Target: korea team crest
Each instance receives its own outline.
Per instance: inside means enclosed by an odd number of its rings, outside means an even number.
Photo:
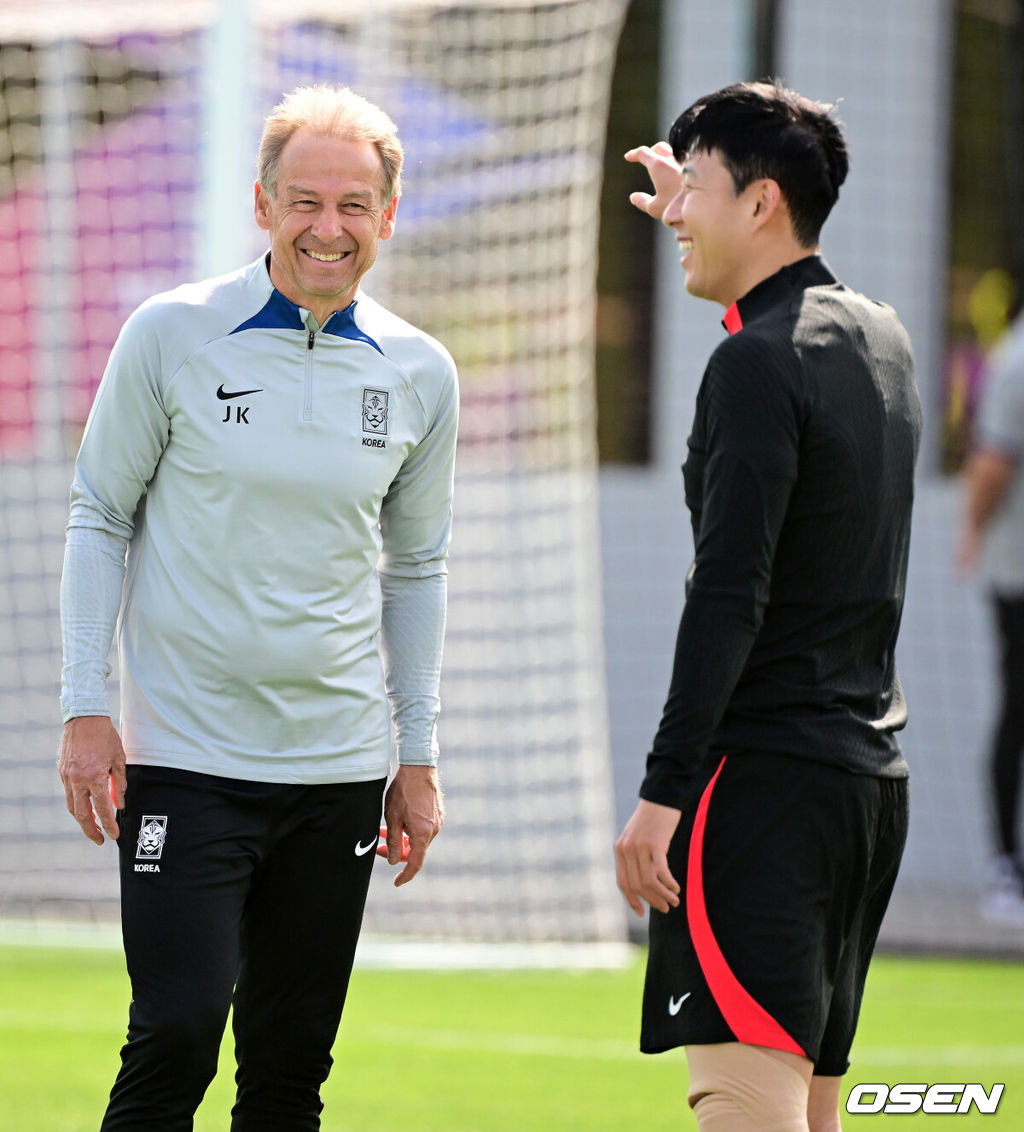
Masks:
[[[382,437],[388,435],[389,411],[389,392],[381,390],[364,388],[362,403],[362,429],[364,433]]]
[[[167,833],[168,819],[166,815],[143,815],[141,824],[136,855],[136,860],[156,860],[161,857]]]

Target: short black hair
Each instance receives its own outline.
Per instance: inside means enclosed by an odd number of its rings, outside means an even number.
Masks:
[[[847,149],[840,123],[832,114],[833,106],[805,98],[774,80],[733,84],[696,101],[675,120],[668,137],[677,161],[683,161],[691,152],[717,152],[732,177],[737,194],[755,180],[766,177],[777,182],[789,210],[795,237],[804,247],[814,247],[850,168]]]

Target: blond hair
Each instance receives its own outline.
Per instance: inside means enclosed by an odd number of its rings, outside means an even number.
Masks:
[[[316,134],[335,136],[354,141],[370,141],[380,154],[382,168],[381,198],[387,204],[401,192],[400,177],[404,155],[395,124],[385,112],[349,88],[318,85],[296,88],[277,105],[265,123],[258,154],[258,180],[264,190],[275,197],[279,161],[286,143],[297,130],[306,129]]]

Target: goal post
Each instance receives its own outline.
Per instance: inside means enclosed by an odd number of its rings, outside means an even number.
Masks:
[[[227,253],[253,259],[266,245],[250,214],[259,126],[283,93],[302,83],[346,83],[381,105],[397,122],[407,155],[397,231],[365,282],[367,292],[446,344],[459,365],[463,404],[440,739],[449,820],[416,884],[395,892],[386,866],[376,869],[365,925],[371,935],[466,940],[604,942],[626,939],[624,907],[614,887],[614,827],[603,652],[593,370],[597,228],[604,133],[613,63],[627,0],[565,0],[444,3],[398,0],[372,6],[319,2],[216,4],[190,0],[13,0],[0,9],[0,316],[6,362],[0,369],[0,918],[108,921],[117,914],[115,849],[88,846],[67,811],[56,774],[59,571],[74,450],[108,351],[125,316],[147,296],[201,275]],[[246,38],[216,38],[219,10]]]

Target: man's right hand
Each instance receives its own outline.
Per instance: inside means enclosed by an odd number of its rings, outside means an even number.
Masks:
[[[656,220],[661,220],[669,204],[678,194],[682,186],[681,167],[674,157],[671,146],[666,141],[660,141],[652,146],[642,146],[629,150],[625,155],[625,160],[642,164],[648,170],[654,190],[654,194],[637,191],[630,194],[630,203]]]
[[[618,886],[636,915],[643,916],[645,902],[662,913],[668,913],[670,908],[679,906],[681,887],[671,872],[668,862],[669,848],[681,816],[681,810],[641,799],[615,844]]]
[[[104,832],[114,840],[120,835],[115,812],[124,807],[126,785],[125,756],[121,740],[109,716],[83,716],[71,719],[65,724],[59,759],[59,773],[64,786],[68,810],[76,820],[87,838],[97,844],[104,843]]]

